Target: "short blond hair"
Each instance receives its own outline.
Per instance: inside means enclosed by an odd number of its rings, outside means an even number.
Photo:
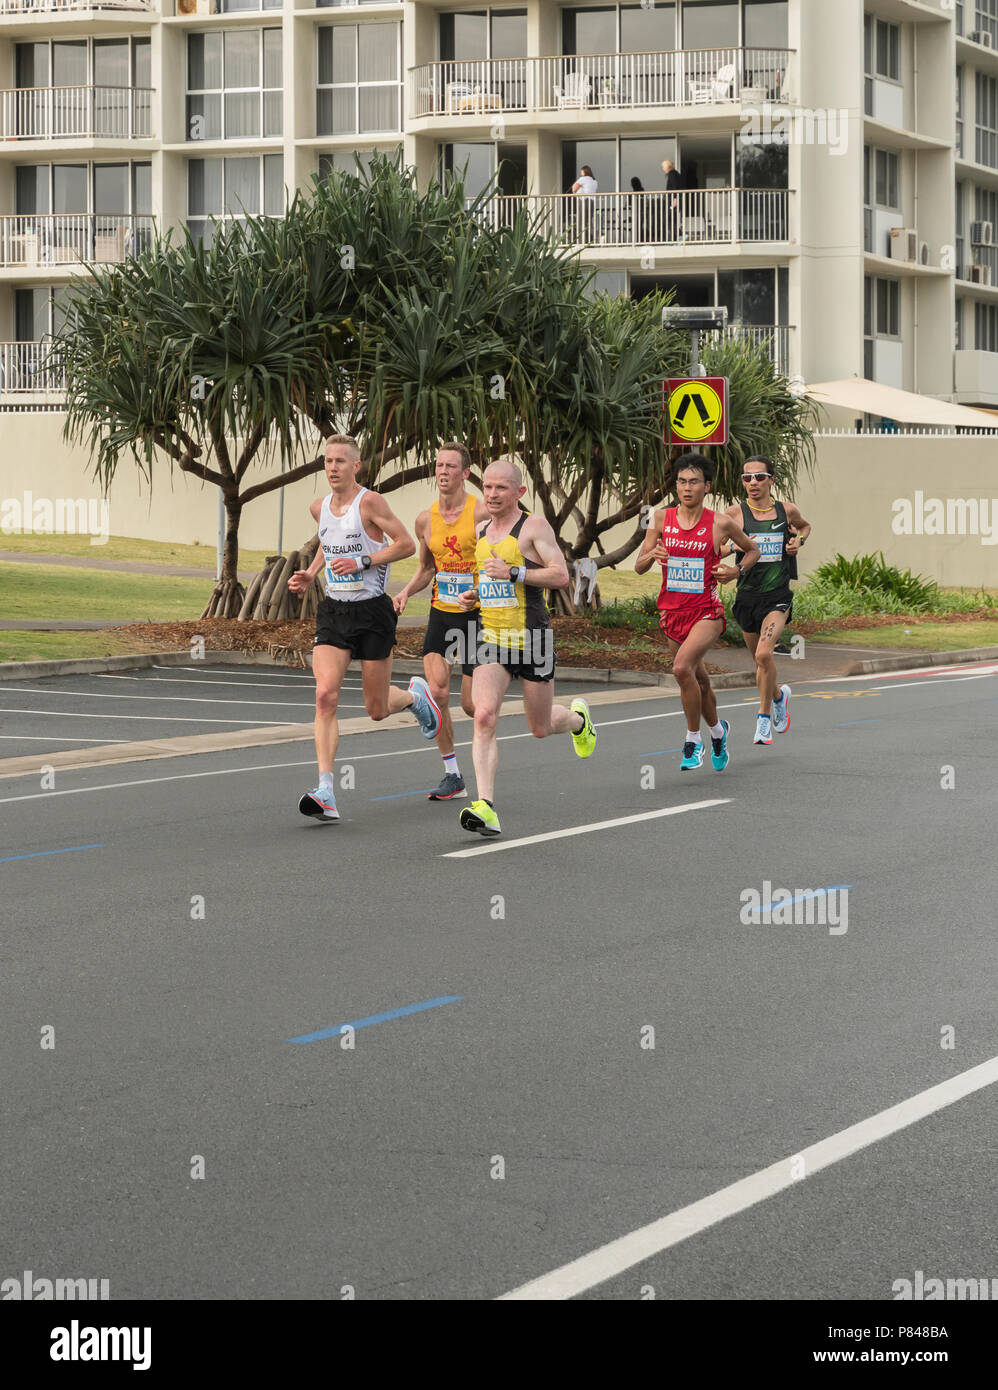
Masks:
[[[347,435],[339,434],[326,438],[326,448],[331,444],[348,446],[354,454],[357,461],[361,459],[361,450],[355,438]]]

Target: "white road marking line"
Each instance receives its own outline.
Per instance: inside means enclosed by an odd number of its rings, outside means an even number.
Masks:
[[[18,687],[0,687],[0,692],[11,693],[40,693],[49,696],[59,696],[69,698],[98,698],[114,700],[137,700],[167,702],[208,703],[224,703],[243,706],[259,705],[274,708],[289,708],[314,709],[313,701],[303,702],[233,699],[221,699],[209,697],[190,697],[124,694],[119,696],[109,693],[52,690],[22,685]],[[345,705],[341,708],[363,708],[363,705]]]
[[[708,800],[646,812],[594,823],[587,824],[502,842],[494,841],[474,848],[446,853],[439,857],[468,858],[548,841],[555,840],[683,813],[730,803],[731,798]]]
[[[65,741],[77,744],[87,742],[93,742],[101,745],[108,744],[123,744],[133,741],[124,739],[92,738],[48,735],[42,736],[14,735],[0,735],[0,739],[11,741],[44,741],[48,743],[55,741]]]
[[[847,682],[881,680],[887,681],[914,676],[923,680],[950,675],[957,672],[970,672],[980,676],[998,674],[998,664],[963,663],[949,666],[911,668],[890,673],[882,672],[862,675],[826,678],[828,681]]]
[[[998,1082],[998,1057],[984,1063],[920,1093],[725,1188],[603,1246],[597,1250],[501,1296],[500,1300],[565,1300],[578,1295],[726,1219],[740,1213],[803,1180],[793,1175],[799,1171],[808,1177],[974,1093]]]
[[[192,718],[177,716],[144,716],[140,715],[85,713],[65,711],[40,710],[0,707],[0,712],[9,713],[38,715],[60,719],[75,717],[89,719],[100,719],[137,720],[149,722],[190,722],[200,724],[208,723],[244,726],[264,726],[285,727],[289,721],[238,720],[213,719],[208,717]]]
[[[948,677],[941,681],[937,681],[926,687],[924,681],[918,680],[896,684],[870,687],[873,691],[886,691],[921,686],[931,689],[935,684],[944,683],[956,683],[990,678],[986,675],[973,675],[975,676]]]
[[[148,677],[128,676],[110,673],[96,673],[95,678],[104,679],[139,681],[145,680],[147,685],[162,683],[200,683],[229,688],[237,686],[246,687],[292,689],[299,688],[295,685],[273,682],[257,682],[222,680],[210,680],[205,678],[169,677]],[[346,683],[340,689],[361,689],[360,685],[348,687]]]

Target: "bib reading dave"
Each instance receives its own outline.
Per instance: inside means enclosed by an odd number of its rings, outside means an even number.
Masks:
[[[497,542],[486,539],[490,522],[480,525],[476,550],[480,612],[478,630],[477,661],[479,665],[500,664],[516,679],[550,682],[554,676],[555,658],[549,613],[540,587],[519,581],[489,578],[485,572],[485,564],[493,555],[509,566],[527,570],[544,568],[539,563],[525,558],[517,541],[528,514],[523,512],[507,535]]]

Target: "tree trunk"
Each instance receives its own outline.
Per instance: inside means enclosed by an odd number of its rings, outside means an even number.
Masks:
[[[223,492],[226,516],[226,526],[223,553],[221,579],[233,585],[238,585],[238,564],[239,542],[238,535],[242,506],[237,490]]]

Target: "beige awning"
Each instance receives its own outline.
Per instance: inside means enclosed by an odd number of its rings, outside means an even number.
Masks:
[[[844,408],[859,413],[884,417],[904,423],[947,428],[982,429],[997,429],[998,425],[994,414],[886,386],[866,379],[851,378],[836,381],[807,385],[804,393],[821,405]]]

